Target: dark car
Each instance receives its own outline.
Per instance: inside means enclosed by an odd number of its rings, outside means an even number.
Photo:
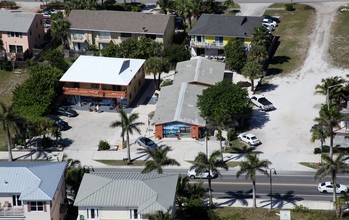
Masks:
[[[278,17],[267,15],[264,16],[265,19],[269,19],[278,23],[280,23],[280,19]]]
[[[146,137],[140,137],[136,139],[135,143],[138,143],[139,145],[144,147],[145,148],[153,148],[151,149],[157,148],[157,144],[153,141],[150,139]]]
[[[56,114],[69,117],[74,117],[78,116],[78,113],[74,110],[69,107],[65,106],[60,106],[62,107],[58,107],[55,111]]]

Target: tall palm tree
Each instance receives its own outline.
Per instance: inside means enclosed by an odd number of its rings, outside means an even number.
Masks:
[[[141,134],[140,128],[138,127],[145,124],[142,122],[138,122],[136,121],[140,118],[139,117],[138,113],[133,113],[128,116],[126,112],[122,110],[120,110],[119,115],[120,113],[121,120],[117,120],[111,123],[110,127],[112,128],[121,127],[122,131],[121,132],[121,137],[125,137],[124,136],[126,132],[127,149],[128,161],[127,161],[130,165],[131,161],[130,152],[130,146],[129,137],[130,133],[132,135],[135,130],[138,134]]]
[[[263,76],[263,67],[258,61],[254,60],[249,60],[245,65],[242,70],[242,75],[250,79],[251,83],[251,90],[254,91],[254,80],[259,78]]]
[[[216,115],[216,117],[207,119],[207,128],[212,131],[217,130],[218,132],[218,136],[220,144],[221,159],[223,160],[223,151],[222,140],[223,142],[222,132],[225,128],[228,123],[229,120],[227,118],[228,113],[221,112],[223,113],[219,115]]]
[[[175,8],[177,12],[184,22],[185,24],[188,22],[189,28],[190,30],[192,27],[191,19],[192,15],[194,9],[192,0],[175,0]],[[188,25],[184,25],[186,26]]]
[[[333,145],[334,133],[333,129],[338,126],[343,117],[340,112],[340,110],[338,106],[332,106],[329,110],[326,105],[322,105],[321,109],[319,113],[319,117],[315,118],[314,120],[318,125],[322,127],[323,126],[327,128],[327,132],[329,133],[330,141],[330,157],[333,158]]]
[[[315,94],[328,95],[328,100],[326,100],[330,103],[339,104],[345,97],[345,92],[346,88],[343,86],[339,86],[345,82],[345,81],[342,77],[334,76],[336,77],[331,77],[324,79],[322,79],[320,84],[316,85],[315,90]],[[326,93],[329,92],[329,94]]]
[[[0,122],[2,126],[3,131],[6,133],[8,149],[8,159],[9,161],[13,161],[12,150],[12,144],[11,131],[12,129],[16,130],[16,124],[20,122],[25,120],[21,118],[21,117],[14,113],[13,108],[12,106],[8,107],[2,102],[0,102]]]
[[[172,149],[168,146],[164,145],[156,148],[147,148],[140,150],[143,152],[147,154],[147,156],[145,166],[141,173],[148,173],[153,171],[156,170],[158,174],[162,174],[163,172],[163,168],[161,167],[168,166],[175,166],[173,165],[179,166],[180,164],[174,159],[168,158],[167,153]],[[153,160],[148,160],[150,158]]]
[[[265,49],[265,46],[252,43],[252,45],[248,53],[248,60],[255,60],[262,64],[267,58],[268,56],[268,52],[266,47]]]
[[[240,169],[235,176],[239,177],[243,174],[246,174],[246,179],[250,179],[252,180],[253,190],[253,207],[256,208],[256,173],[257,171],[262,173],[267,176],[269,176],[267,170],[266,170],[271,164],[272,163],[268,160],[260,160],[256,154],[249,154],[245,157],[246,159],[240,163]]]
[[[161,73],[164,72],[168,72],[170,68],[170,63],[166,58],[160,57],[149,57],[151,58],[147,59],[144,65],[145,70],[146,74],[153,74],[155,85],[155,89],[158,90],[160,89],[161,77]]]
[[[221,175],[219,171],[218,168],[222,168],[226,170],[228,170],[228,166],[227,165],[224,161],[219,158],[221,153],[219,152],[221,151],[213,151],[209,158],[204,152],[199,152],[194,161],[193,164],[190,169],[195,169],[198,174],[208,171],[210,173],[208,174],[217,173],[219,177]],[[212,188],[211,184],[212,176],[208,175],[208,181],[209,201],[209,205],[211,206],[213,205],[212,196]]]
[[[271,44],[273,37],[273,35],[265,28],[261,26],[259,26],[254,29],[254,30],[251,41],[253,45],[259,45],[263,46],[268,50]]]
[[[340,154],[334,159],[328,155],[323,153],[322,157],[323,163],[319,169],[317,171],[314,177],[316,179],[320,179],[320,180],[329,174],[331,175],[331,180],[333,185],[335,189],[336,183],[337,173],[345,170],[346,166],[343,160],[344,156],[343,154]],[[335,190],[333,192],[333,200],[334,204],[336,204],[337,198],[336,190]]]
[[[63,14],[60,10],[57,14],[52,14],[51,19],[51,33],[54,38],[60,38],[63,46],[65,48],[68,46],[66,45],[68,33],[69,33],[70,23],[68,20],[69,19],[64,18]]]
[[[314,140],[319,140],[320,142],[321,153],[322,155],[323,144],[324,144],[326,139],[330,134],[328,133],[328,129],[326,129],[326,127],[315,124],[313,128],[311,130],[312,138],[311,136],[311,141],[314,142],[316,141]],[[321,165],[322,163],[322,156],[321,158]]]

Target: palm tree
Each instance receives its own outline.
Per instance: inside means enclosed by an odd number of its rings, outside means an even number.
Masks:
[[[221,158],[223,161],[223,151],[222,140],[223,142],[222,132],[225,128],[226,124],[228,124],[227,114],[223,113],[220,115],[215,116],[217,117],[212,118],[208,118],[207,121],[207,127],[209,130],[213,130],[217,129],[218,131],[218,137],[220,144]]]
[[[252,36],[251,43],[252,41],[252,46],[255,45],[259,45],[263,46],[268,50],[271,44],[273,37],[273,35],[265,28],[261,26],[259,26],[254,29],[254,32]]]
[[[248,56],[248,60],[253,60],[257,61],[262,64],[267,58],[268,56],[268,52],[265,46],[252,43],[252,45],[249,51]]]
[[[69,33],[70,23],[68,20],[69,19],[64,18],[63,13],[59,11],[57,14],[53,14],[51,18],[51,33],[54,38],[60,38],[63,46],[65,48],[67,47],[66,44],[68,33]]]
[[[345,82],[345,81],[342,77],[334,76],[336,77],[332,77],[324,79],[321,80],[321,84],[316,85],[315,90],[315,94],[328,95],[328,102],[331,103],[339,104],[345,97],[345,92],[346,88],[343,86],[339,86]],[[329,92],[329,94],[326,93]]]
[[[167,153],[172,149],[168,146],[164,145],[156,148],[147,148],[140,150],[143,152],[147,154],[148,155],[146,159],[145,167],[142,171],[141,173],[148,173],[153,171],[156,170],[158,174],[162,174],[164,172],[163,171],[162,167],[167,166],[175,166],[173,165],[179,166],[180,164],[174,159],[168,158]],[[153,160],[148,160],[150,158]]]
[[[187,176],[183,177],[179,176],[177,181],[176,194],[176,203],[180,209],[181,207],[182,209],[183,204],[187,202],[191,199],[200,199],[204,197],[206,192],[207,192],[202,186],[202,182],[201,182],[197,184],[190,184],[189,181],[189,177]]]
[[[263,76],[263,66],[257,61],[253,60],[249,60],[245,65],[242,70],[242,75],[250,79],[251,83],[251,90],[254,91],[254,80]]]
[[[246,159],[240,163],[240,169],[237,173],[236,176],[239,178],[242,174],[246,174],[246,179],[248,179],[248,178],[252,180],[253,190],[253,207],[256,208],[256,173],[257,171],[262,173],[267,176],[269,176],[267,170],[266,170],[271,164],[272,163],[268,160],[260,160],[256,154],[249,154],[245,157]]]
[[[175,0],[175,8],[179,15],[181,17],[185,24],[188,22],[189,28],[190,30],[192,27],[191,19],[192,15],[194,9],[192,0]]]
[[[136,121],[140,118],[139,117],[138,113],[133,113],[128,116],[126,112],[122,110],[121,109],[119,113],[121,118],[121,119],[119,122],[118,120],[111,123],[110,127],[112,128],[121,127],[122,131],[121,132],[121,137],[124,137],[125,133],[126,133],[127,146],[128,150],[128,161],[126,161],[130,164],[131,163],[130,150],[129,134],[131,134],[132,135],[134,131],[135,131],[140,134],[141,134],[140,128],[138,127],[145,124],[142,122],[138,122]]]
[[[166,58],[160,57],[149,57],[151,58],[147,59],[144,65],[145,71],[148,74],[153,74],[155,85],[155,89],[158,90],[160,89],[161,77],[161,73],[164,72],[168,72],[170,68],[170,64],[168,60]]]
[[[326,127],[322,126],[318,125],[320,124],[315,124],[313,128],[311,130],[312,135],[311,140],[313,142],[315,142],[315,140],[320,140],[321,145],[320,146],[321,150],[321,154],[322,154],[323,144],[324,144],[326,139],[330,134],[328,134]],[[322,163],[322,156],[321,158],[321,165]]]
[[[329,110],[326,105],[322,105],[321,109],[319,113],[319,117],[315,118],[314,120],[318,125],[322,127],[322,126],[326,127],[330,137],[330,157],[333,158],[333,146],[334,132],[333,130],[335,126],[336,128],[342,119],[344,117],[341,115],[339,107],[335,106],[332,106]]]
[[[328,155],[323,153],[322,157],[323,163],[319,169],[317,171],[314,177],[316,179],[320,179],[320,180],[329,174],[331,175],[331,179],[332,183],[334,189],[336,189],[336,181],[337,173],[345,170],[346,166],[343,160],[344,156],[343,154],[340,154],[334,159]],[[333,200],[334,204],[336,204],[337,198],[336,194],[336,190],[333,190]]]
[[[25,120],[21,118],[21,117],[14,113],[13,108],[12,106],[8,107],[2,102],[0,102],[0,122],[2,125],[3,130],[6,134],[7,138],[8,152],[9,156],[8,159],[9,161],[13,161],[12,150],[12,144],[11,131],[12,129],[16,130],[16,124],[20,122]]]
[[[190,169],[195,169],[197,173],[201,174],[202,173],[206,171],[208,171],[209,172],[208,179],[209,202],[209,204],[210,208],[213,204],[212,197],[212,191],[211,182],[212,178],[211,174],[213,173],[217,173],[219,177],[221,175],[218,169],[218,168],[222,168],[226,170],[228,170],[228,166],[227,165],[223,160],[219,159],[220,155],[220,151],[213,151],[209,158],[208,157],[205,153],[201,152],[197,155]]]

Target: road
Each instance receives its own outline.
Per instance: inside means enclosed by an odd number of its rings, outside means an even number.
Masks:
[[[272,176],[272,185],[273,201],[276,203],[289,203],[303,200],[316,201],[331,201],[332,197],[332,194],[322,194],[317,191],[317,182],[314,178],[314,172],[283,172]],[[222,171],[222,178],[216,178],[212,180],[213,197],[218,198],[222,198],[226,199],[230,198],[233,200],[242,200],[252,198],[252,185],[251,181],[243,176],[236,178],[236,171]],[[257,175],[256,181],[257,189],[257,198],[263,199],[267,202],[269,202],[270,186],[270,179],[263,175]],[[141,172],[142,168],[96,168],[95,171],[102,172]],[[337,178],[337,182],[345,185],[349,185],[349,179],[346,174],[339,174]],[[179,169],[166,169],[164,173],[169,174],[177,174],[186,175],[187,170]],[[203,180],[196,179],[194,180],[190,180],[191,183],[197,183],[202,182],[204,187],[207,187],[207,180],[203,179]],[[326,177],[320,182],[329,181],[331,180]]]

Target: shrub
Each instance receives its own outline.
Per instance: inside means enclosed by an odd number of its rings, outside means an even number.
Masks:
[[[294,11],[295,9],[293,5],[294,4],[289,3],[287,4],[285,4],[285,9],[288,11]]]
[[[306,213],[310,212],[309,208],[306,207],[302,205],[295,205],[295,207],[293,209],[294,212]]]
[[[237,133],[235,128],[231,128],[228,133],[227,136],[228,141],[232,141],[236,139],[237,139]]]
[[[173,80],[171,79],[167,79],[165,80],[161,83],[160,87],[163,87],[168,86],[173,84]]]
[[[100,140],[98,145],[98,149],[99,151],[102,150],[109,150],[110,149],[110,145],[107,141],[103,140]]]

